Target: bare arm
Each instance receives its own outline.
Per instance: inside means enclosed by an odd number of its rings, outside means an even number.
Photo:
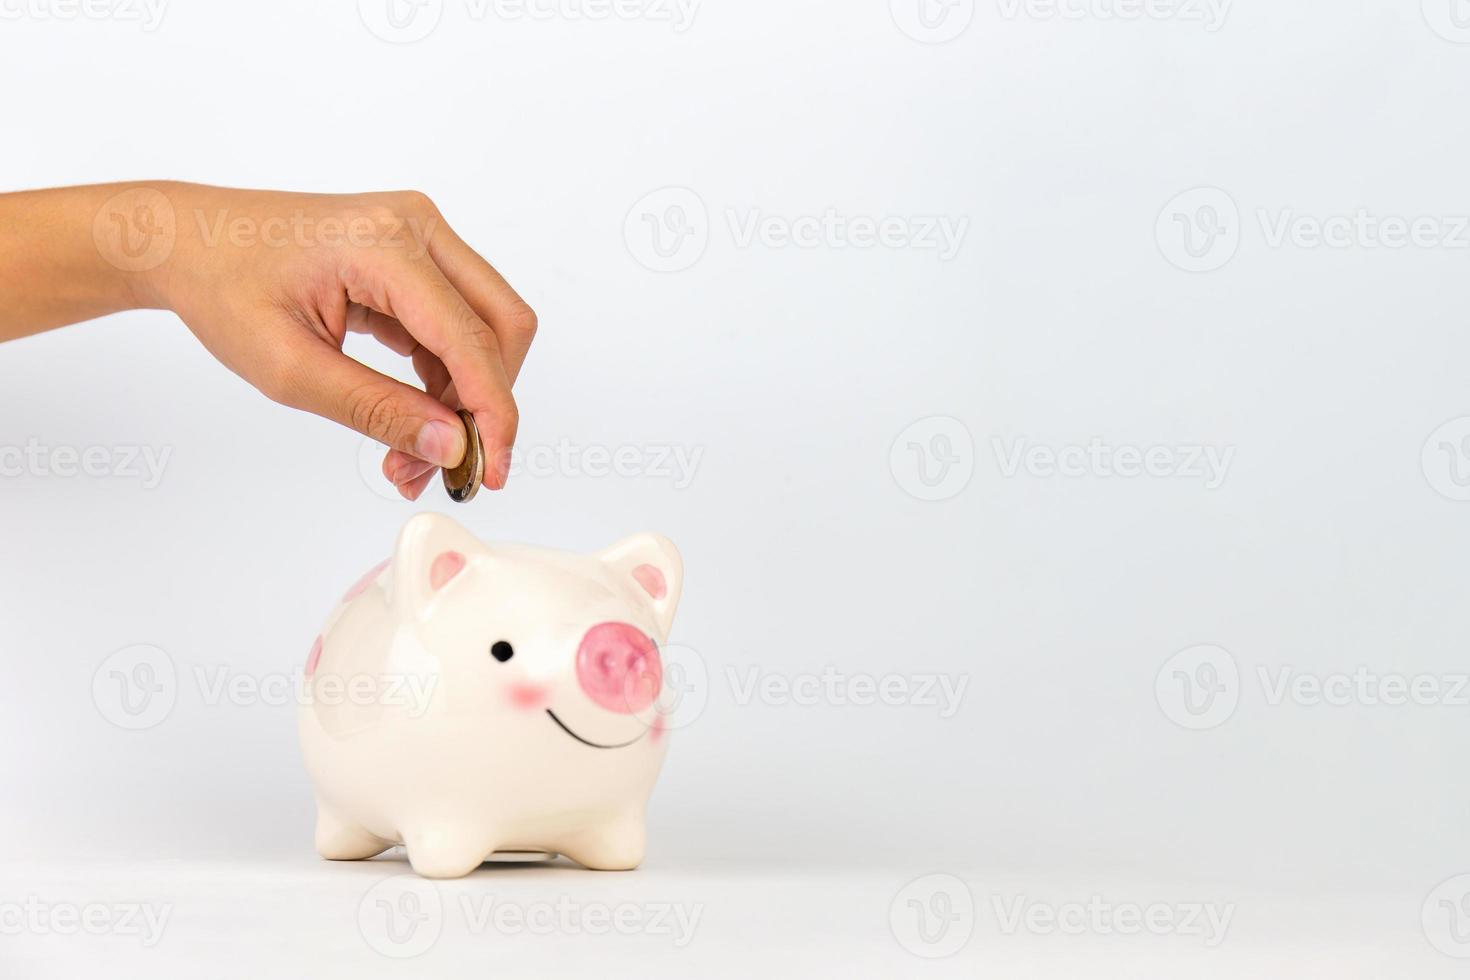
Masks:
[[[464,406],[474,413],[487,456],[485,483],[495,490],[504,484],[519,417],[511,390],[537,328],[534,312],[491,265],[457,236],[427,196],[412,192],[336,196],[236,190],[168,181],[54,189],[0,195],[0,342],[130,308],[172,309],[219,360],[273,400],[335,420],[391,446],[383,470],[407,498],[417,498],[437,467],[455,465],[465,453],[464,435],[453,409]],[[341,352],[348,331],[367,333],[414,363],[423,391],[377,373]]]

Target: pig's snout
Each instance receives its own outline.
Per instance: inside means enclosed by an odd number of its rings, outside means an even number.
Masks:
[[[641,631],[627,623],[610,622],[600,624],[589,630],[582,640],[577,654],[576,669],[581,688],[599,706],[619,713],[634,713],[649,707],[657,697],[662,684],[662,665],[656,645]]]

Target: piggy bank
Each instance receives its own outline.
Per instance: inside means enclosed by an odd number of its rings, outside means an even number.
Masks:
[[[666,641],[683,581],[681,556],[666,538],[650,534],[632,536],[599,553],[577,554],[520,545],[482,543],[451,518],[423,513],[401,529],[393,556],[354,585],[331,614],[309,655],[299,725],[305,761],[313,781],[318,811],[314,845],[330,860],[363,860],[401,843],[415,872],[431,878],[459,878],[495,855],[563,854],[590,869],[632,870],[644,857],[644,812],[667,748],[663,673],[658,646]]]

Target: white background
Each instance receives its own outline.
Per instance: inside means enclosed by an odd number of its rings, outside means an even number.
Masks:
[[[682,949],[663,936],[471,935],[455,912],[416,967],[516,974],[595,968],[611,973],[905,975],[1452,977],[1470,951],[1470,879],[1470,851],[1464,594],[1470,401],[1465,170],[1470,11],[1450,0],[1175,3],[935,1],[918,21],[918,1],[705,0],[686,24],[647,15],[594,19],[578,6],[429,3],[413,44],[383,40],[383,4],[169,1],[152,31],[120,0],[91,19],[51,0],[0,0],[0,171],[5,189],[151,177],[320,192],[420,188],[537,308],[543,327],[518,386],[522,447],[697,452],[696,472],[594,477],[568,465],[528,474],[452,513],[482,536],[590,551],[638,529],[667,533],[682,549],[688,575],[673,638],[705,665],[705,711],[678,733],[650,811],[650,857],[633,875],[486,867],[441,897],[699,904],[703,923]],[[210,701],[198,677],[289,678],[343,588],[387,553],[398,526],[421,507],[453,508],[433,486],[418,507],[393,499],[353,433],[273,405],[215,363],[170,314],[136,312],[0,346],[0,446],[168,452],[157,486],[125,472],[67,478],[29,464],[0,478],[0,780],[9,863],[0,868],[0,906],[141,902],[173,908],[161,941],[4,928],[0,959],[21,976],[128,975],[207,975],[385,975],[398,969],[355,924],[360,898],[403,860],[326,866],[311,852],[312,805],[289,704]],[[1056,911],[1099,897],[1105,904],[1234,909],[1224,941],[1086,926],[1073,935],[1004,923],[1016,899]],[[152,728],[125,732],[93,698],[93,676],[114,652],[141,643],[164,650],[178,677],[171,712]],[[1066,474],[1014,449],[1068,450],[1166,447],[1153,474],[1126,475],[1091,457]],[[844,703],[858,677],[916,694],[934,678],[965,685],[959,705]],[[831,212],[847,229],[808,247],[743,234],[753,215],[785,228]],[[922,232],[937,217],[964,231],[952,256],[918,238],[861,247],[864,220]],[[830,669],[838,679],[810,703],[741,694],[750,677],[795,685]],[[1331,704],[1275,686],[1363,670],[1370,683]],[[971,895],[936,943],[914,938],[918,912],[944,912],[942,893]],[[1433,684],[1432,704],[1379,704],[1382,679]],[[669,260],[653,251],[649,220],[692,230]],[[354,339],[350,352],[408,378],[406,366]],[[1228,461],[1216,480],[1192,468],[1193,446]],[[1219,679],[1214,703],[1180,678]],[[1417,242],[1392,230],[1421,218]]]

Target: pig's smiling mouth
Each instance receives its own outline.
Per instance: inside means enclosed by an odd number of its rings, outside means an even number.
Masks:
[[[599,749],[615,749],[629,746],[639,741],[646,732],[627,742],[611,744],[603,744],[590,741],[582,737],[568,727],[565,723],[561,721],[551,709],[547,708],[546,712],[550,717],[563,731],[582,744]]]

